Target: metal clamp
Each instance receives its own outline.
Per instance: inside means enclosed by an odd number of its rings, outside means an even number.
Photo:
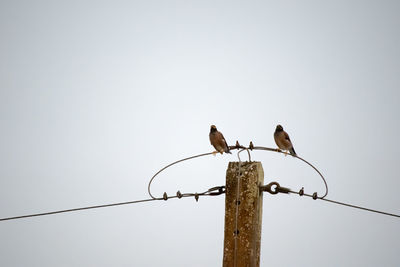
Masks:
[[[213,187],[207,190],[208,194],[209,195],[214,196],[224,194],[225,192],[225,186],[215,186],[217,187]],[[217,191],[218,192],[213,192],[213,191]]]
[[[260,186],[260,190],[263,191],[269,192],[271,194],[285,193],[286,194],[290,193],[291,189],[285,187],[281,187],[279,183],[277,182],[272,182],[268,184]]]

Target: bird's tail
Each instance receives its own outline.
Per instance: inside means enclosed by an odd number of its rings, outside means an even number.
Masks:
[[[292,156],[297,156],[297,155],[293,147],[289,150],[289,151]]]
[[[230,151],[229,145],[228,145],[226,141],[225,140],[225,144],[224,151],[225,153],[232,154]]]

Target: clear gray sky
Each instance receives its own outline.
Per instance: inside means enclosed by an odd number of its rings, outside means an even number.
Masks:
[[[399,144],[400,54],[400,3],[395,1],[2,1],[0,7],[0,217],[147,198],[147,183],[150,177],[163,166],[180,158],[212,151],[208,138],[210,124],[215,124],[232,146],[236,140],[247,145],[251,139],[255,145],[275,147],[272,133],[279,122],[289,132],[297,153],[316,165],[326,177],[329,185],[329,198],[400,214]],[[224,196],[212,198],[172,200],[41,217],[0,223],[0,265],[9,267],[96,266],[221,266],[223,252]],[[261,266],[400,266],[400,220],[294,195],[264,195]],[[154,194],[200,191],[225,183],[225,173],[228,162],[238,160],[235,154],[197,159],[174,167],[161,175],[154,185]],[[263,163],[266,182],[276,181],[295,190],[305,187],[306,192],[323,192],[324,188],[317,175],[301,161],[275,153],[253,152],[252,158]]]

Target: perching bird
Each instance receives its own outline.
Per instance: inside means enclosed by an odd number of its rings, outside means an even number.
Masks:
[[[274,138],[277,145],[281,150],[285,150],[289,151],[292,156],[296,156],[297,155],[295,151],[291,141],[288,134],[284,131],[282,126],[281,125],[277,125],[274,134]]]
[[[226,141],[222,133],[218,131],[215,125],[211,125],[209,136],[210,141],[211,143],[217,151],[217,152],[214,153],[220,152],[219,153],[223,154],[223,152],[232,154],[231,153],[229,150],[229,146],[228,146]]]

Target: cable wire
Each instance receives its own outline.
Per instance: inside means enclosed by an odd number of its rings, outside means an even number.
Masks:
[[[247,150],[249,157],[249,161],[250,159],[250,152],[246,149],[242,149],[237,152],[237,156],[239,161],[238,164],[238,168],[236,176],[237,177],[236,188],[236,196],[235,203],[236,201],[235,212],[235,221],[234,240],[234,266],[232,267],[237,267],[237,257],[238,257],[237,253],[237,249],[238,245],[237,246],[238,239],[238,226],[239,206],[238,204],[240,200],[240,184],[242,175],[241,166],[242,162],[240,157],[240,153],[245,150]]]
[[[302,158],[297,155],[290,155],[292,156],[299,159],[307,164],[315,170],[319,175],[323,181],[325,186],[325,194],[321,197],[322,199],[326,197],[328,193],[328,186],[326,180],[320,171],[313,165],[306,160]],[[281,153],[286,155],[286,153],[279,149],[275,149],[266,147],[259,146],[253,147],[250,146],[249,148],[251,149],[258,150],[262,150],[274,152]]]
[[[32,214],[12,217],[0,218],[0,221],[14,220],[19,219],[34,217],[50,215],[62,213],[72,212],[84,210],[93,209],[103,208],[117,206],[125,205],[134,204],[159,200],[166,200],[175,198],[179,198],[194,197],[197,202],[200,196],[215,196],[226,193],[224,192],[225,186],[218,186],[210,188],[206,191],[199,193],[180,193],[179,190],[175,196],[167,196],[165,193],[162,198],[154,198],[139,200],[130,201],[99,205],[83,207],[70,209],[61,210],[41,213]]]
[[[157,200],[163,200],[162,198],[160,199],[146,199],[133,201],[123,202],[108,204],[92,206],[76,208],[63,210],[54,211],[41,213],[32,214],[19,216],[3,218],[0,219],[0,221],[4,221],[11,220],[27,218],[41,216],[51,215],[55,214],[71,212],[84,210],[102,208],[116,206],[132,204],[140,203],[143,202],[147,202]]]
[[[253,150],[261,150],[268,151],[285,154],[286,156],[286,153],[279,149],[270,148],[266,147],[258,146],[254,146],[252,142],[250,142],[249,147],[241,146],[237,140],[235,146],[229,146],[229,150],[236,150],[234,149],[240,150],[238,153],[239,163],[240,161],[240,155],[239,157],[240,152],[244,151],[245,149],[248,154],[249,160],[250,162],[251,160],[251,156],[250,151]],[[171,163],[162,168],[157,172],[153,175],[148,184],[148,192],[151,198],[155,199],[154,195],[151,192],[151,185],[155,178],[157,176],[166,169],[174,165],[184,161],[190,160],[196,158],[214,154],[218,152],[216,151],[212,152],[204,153],[184,158]],[[327,196],[328,192],[328,186],[326,181],[324,177],[320,171],[314,166],[310,163],[304,159],[296,155],[297,156],[292,156],[299,159],[307,164],[311,167],[319,174],[325,185],[325,194],[321,197],[323,198]]]
[[[371,212],[378,213],[384,215],[396,217],[400,218],[400,215],[389,213],[377,210],[372,209],[359,206],[337,201],[323,198],[318,198],[320,199],[329,202],[345,206],[359,209]]]
[[[324,198],[320,197],[316,197],[313,195],[308,194],[304,193],[302,194],[302,193],[290,190],[289,193],[292,193],[297,194],[301,196],[303,195],[309,197],[313,198],[314,200],[318,199],[322,200],[336,204],[349,207],[363,210],[380,214],[389,216],[396,217],[400,218],[400,215],[395,214],[381,211],[364,207],[356,205],[346,203],[334,200]]]
[[[157,172],[153,175],[148,184],[148,192],[151,198],[155,199],[155,198],[151,192],[151,185],[156,176],[158,175],[166,169],[178,163],[196,158],[211,155],[212,155],[218,152],[217,151],[212,152],[204,153],[188,157],[178,160],[169,164],[162,168]],[[237,145],[229,148],[231,149],[229,150],[240,149],[248,149],[244,147],[239,145],[237,141]],[[250,159],[250,154],[248,151],[249,157]]]
[[[238,203],[240,203],[240,189],[241,183],[242,173],[241,169],[242,163],[240,156],[240,153],[246,150],[247,154],[248,152],[248,158],[250,163],[251,161],[251,155],[248,148],[239,148],[241,149],[237,152],[237,156],[239,161],[238,163],[237,180],[236,186],[237,186],[236,194],[236,198],[235,219],[235,228],[234,249],[234,267],[237,267],[238,251],[238,246],[237,244],[238,240],[239,228],[238,230],[239,212],[239,207]],[[236,147],[240,147],[238,141]]]
[[[334,200],[328,199],[322,197],[318,197],[316,193],[312,195],[304,192],[304,188],[300,189],[299,192],[294,191],[288,188],[280,186],[281,185],[277,182],[272,182],[266,185],[260,186],[260,190],[268,192],[274,195],[280,193],[288,194],[291,193],[296,194],[300,196],[305,196],[313,198],[315,200],[319,199],[322,200],[336,204],[359,209],[371,212],[389,216],[400,218],[400,215],[381,211],[360,206],[346,203]]]
[[[210,153],[197,154],[199,155],[192,156],[182,159],[181,159],[169,164],[161,169],[156,173],[153,175],[149,182],[148,187],[148,192],[150,196],[152,199],[156,199],[151,193],[151,185],[156,176],[163,171],[168,168],[178,163],[188,160],[192,159],[209,155],[213,154],[215,152],[208,152]]]
[[[171,198],[175,198],[190,197],[194,196],[197,202],[199,196],[212,196],[219,195],[225,193],[223,186],[210,188],[210,189],[204,192],[200,193],[187,193],[183,194],[178,191],[176,196],[168,196],[166,192],[164,192],[163,197],[158,198],[154,197],[151,193],[151,185],[155,178],[159,174],[166,169],[178,163],[196,158],[214,154],[215,150],[214,152],[210,152],[196,155],[192,156],[182,159],[178,160],[167,165],[154,174],[150,180],[148,186],[148,192],[151,198],[147,199],[124,202],[115,203],[100,205],[61,210],[42,213],[3,218],[0,218],[0,221],[12,220],[26,218],[41,216],[85,210],[92,209],[101,208],[124,205],[133,204],[152,201],[157,200],[166,200]],[[248,154],[249,160],[251,162],[251,155],[249,150],[263,150],[287,154],[279,149],[275,149],[266,147],[254,147],[251,141],[249,147],[241,146],[237,140],[236,145],[228,147],[231,150],[238,149],[239,169],[241,160],[239,155],[242,151],[246,150]],[[297,158],[308,164],[310,166],[320,175],[323,180],[325,184],[326,190],[325,194],[320,199],[324,199],[328,192],[328,187],[325,179],[321,173],[312,164],[298,156],[294,156]],[[217,190],[219,192],[211,192]]]

